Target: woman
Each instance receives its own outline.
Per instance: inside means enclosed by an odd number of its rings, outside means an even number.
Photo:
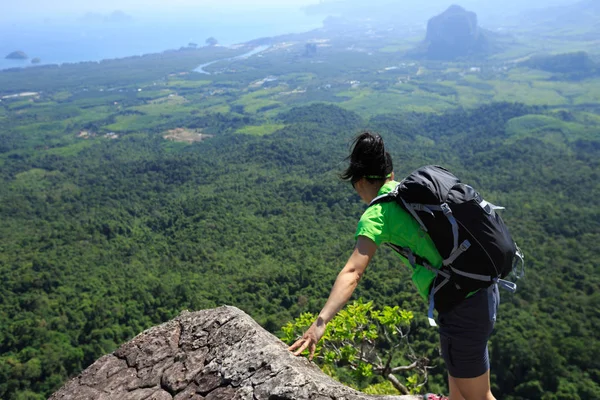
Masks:
[[[366,210],[358,223],[355,248],[347,263],[337,277],[327,301],[317,319],[298,341],[288,348],[297,355],[308,349],[312,360],[318,342],[322,338],[327,324],[344,306],[350,298],[378,247],[384,243],[410,248],[413,253],[427,260],[433,267],[438,268],[442,265],[442,258],[430,238],[410,215],[394,202],[374,204]],[[450,400],[495,400],[491,392],[487,343],[493,329],[499,300],[497,285],[493,285],[461,301],[455,306],[438,314],[438,318],[442,356],[448,368]],[[364,132],[355,139],[350,157],[350,164],[341,177],[345,180],[349,180],[361,199],[368,204],[376,197],[390,192],[396,187],[391,156],[386,152],[382,138],[378,135]],[[436,274],[417,264],[412,270],[412,279],[422,297],[426,299]],[[429,400],[441,400],[445,397],[429,394],[424,397]]]

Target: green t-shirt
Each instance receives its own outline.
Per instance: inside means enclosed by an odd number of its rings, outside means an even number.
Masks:
[[[428,260],[431,266],[439,269],[442,265],[443,259],[429,236],[412,216],[394,202],[384,202],[369,207],[364,213],[359,221],[355,237],[364,236],[375,242],[378,247],[384,243],[391,243],[398,246],[410,248],[414,254]],[[419,294],[427,300],[430,287],[435,277],[434,273],[419,265],[413,269],[407,259],[400,256],[404,264],[412,270],[412,281],[416,284]],[[399,183],[391,181],[382,186],[377,196],[391,192]]]

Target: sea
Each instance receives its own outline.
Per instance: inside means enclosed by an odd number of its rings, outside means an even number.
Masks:
[[[121,21],[104,20],[97,16],[57,20],[49,19],[26,23],[5,23],[0,25],[0,70],[18,67],[32,67],[32,58],[38,58],[42,61],[38,65],[72,63],[87,61],[97,61],[159,52],[188,46],[191,42],[204,47],[207,38],[215,37],[221,45],[229,46],[259,38],[310,31],[322,26],[323,17],[306,15],[302,10],[291,9],[263,10],[252,12],[239,13],[222,11],[201,13],[197,15],[136,18],[133,14],[129,20]],[[29,60],[9,60],[4,57],[14,51],[22,51],[28,56]]]

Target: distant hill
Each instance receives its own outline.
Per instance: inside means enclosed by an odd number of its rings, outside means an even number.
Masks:
[[[6,59],[19,60],[24,60],[30,58],[22,51],[16,51],[12,52],[5,57]]]
[[[590,57],[588,53],[581,51],[554,55],[542,55],[533,57],[520,64],[530,68],[543,70],[548,72],[564,74],[573,79],[589,77],[596,74],[599,70],[598,66]]]
[[[523,14],[520,21],[527,24],[552,24],[555,28],[557,24],[561,26],[567,24],[576,24],[580,25],[585,24],[596,23],[600,24],[600,1],[596,0],[584,0],[574,4],[545,8],[529,11]]]
[[[410,53],[414,56],[418,56],[429,59],[442,60],[453,60],[459,58],[478,56],[488,54],[492,48],[492,39],[490,34],[479,27],[478,22],[477,15],[473,12],[468,11],[457,5],[452,5],[444,12],[432,18],[428,21],[426,38],[423,44]]]

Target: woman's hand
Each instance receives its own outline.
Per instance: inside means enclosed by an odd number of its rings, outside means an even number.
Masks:
[[[300,355],[304,350],[309,349],[309,361],[313,359],[317,344],[323,336],[325,332],[326,324],[320,316],[309,328],[300,339],[299,339],[292,345],[287,349],[290,351],[295,351],[294,354],[296,356]]]
[[[298,341],[288,348],[291,351],[295,351],[294,355],[300,355],[304,350],[309,349],[309,360],[313,359],[317,344],[323,336],[325,332],[326,325],[343,307],[350,298],[377,249],[377,245],[370,239],[364,236],[359,236],[353,253],[343,269],[338,275],[328,299],[324,307],[319,314],[317,319]]]

